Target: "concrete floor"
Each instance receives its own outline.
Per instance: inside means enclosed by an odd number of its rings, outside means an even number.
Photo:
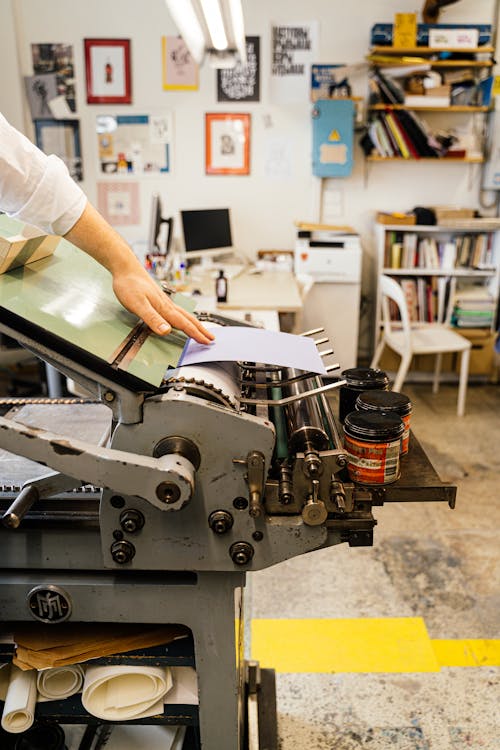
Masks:
[[[466,417],[456,417],[457,387],[445,384],[436,397],[427,383],[404,388],[414,404],[412,428],[442,478],[458,485],[457,507],[453,512],[444,504],[391,504],[374,510],[378,521],[373,548],[350,549],[344,545],[315,552],[252,575],[247,598],[253,618],[328,618],[423,617],[430,639],[499,639],[500,581],[498,478],[500,474],[500,386],[469,386]],[[277,674],[280,750],[500,750],[500,667],[453,667],[430,673],[376,674]]]

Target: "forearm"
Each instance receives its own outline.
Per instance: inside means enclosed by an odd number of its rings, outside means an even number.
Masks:
[[[88,201],[82,214],[70,231],[65,234],[65,238],[84,251],[105,267],[113,276],[117,273],[126,271],[140,273],[146,273],[136,256],[121,235],[113,229]]]

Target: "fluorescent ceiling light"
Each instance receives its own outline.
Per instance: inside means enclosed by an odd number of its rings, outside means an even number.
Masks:
[[[246,64],[246,47],[242,6],[241,0],[166,0],[166,3],[175,24],[194,60],[200,64],[207,53],[209,63],[215,67],[233,67],[239,59],[242,65]]]
[[[247,61],[246,54],[246,46],[243,15],[242,4],[241,0],[229,0],[229,6],[231,19],[233,38],[234,43],[239,53],[241,64],[245,66]]]
[[[194,60],[199,64],[202,62],[205,50],[205,39],[202,27],[199,21],[192,4],[189,0],[166,0],[167,7],[178,30],[190,52]]]
[[[201,5],[205,18],[214,49],[222,51],[228,48],[228,40],[226,35],[222,13],[218,0],[200,0]]]

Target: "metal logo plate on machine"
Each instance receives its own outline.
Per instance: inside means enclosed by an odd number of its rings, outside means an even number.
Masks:
[[[53,585],[42,585],[34,588],[30,591],[27,597],[28,608],[32,616],[37,620],[46,624],[54,624],[63,622],[70,617],[72,609],[71,598],[64,590],[57,586]]]

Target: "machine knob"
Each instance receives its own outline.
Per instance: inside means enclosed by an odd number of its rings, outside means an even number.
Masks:
[[[235,542],[230,548],[229,553],[234,563],[238,565],[245,565],[249,563],[254,555],[254,551],[253,546],[246,542]]]
[[[322,524],[326,521],[328,513],[325,505],[323,501],[319,499],[319,480],[313,478],[312,483],[312,493],[308,496],[307,500],[302,509],[302,517],[305,524],[313,526]]]
[[[223,510],[219,510],[211,513],[208,519],[209,525],[213,532],[220,535],[225,533],[232,528],[234,521],[233,516],[227,511]]]
[[[145,521],[143,514],[139,511],[134,509],[129,509],[124,511],[120,515],[120,524],[123,531],[131,534],[139,531],[143,528]]]
[[[307,501],[302,510],[302,517],[305,524],[313,526],[320,525],[326,521],[328,514],[324,502],[320,500],[316,502],[311,501]]]
[[[132,560],[135,555],[135,546],[128,541],[122,540],[120,541],[115,541],[111,546],[111,554],[113,559],[115,563],[120,564],[124,564],[128,563]]]

